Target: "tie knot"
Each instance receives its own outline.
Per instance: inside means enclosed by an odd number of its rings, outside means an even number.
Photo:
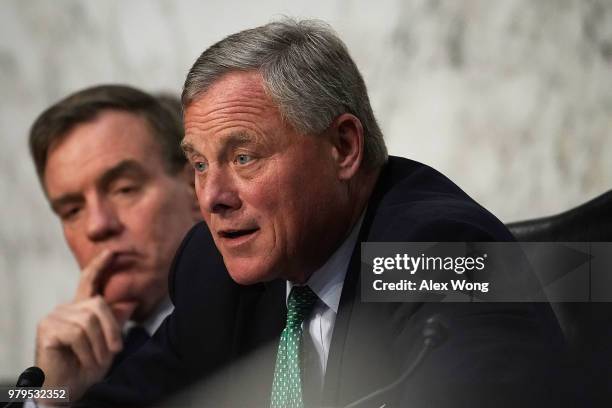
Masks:
[[[311,310],[318,297],[308,286],[293,286],[288,299],[287,324],[288,327],[296,327],[300,326],[306,316]]]
[[[130,328],[124,340],[124,349],[130,352],[136,351],[140,347],[149,340],[150,336],[144,328],[140,326],[135,326]]]

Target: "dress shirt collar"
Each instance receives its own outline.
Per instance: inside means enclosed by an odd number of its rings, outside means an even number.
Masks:
[[[172,313],[174,307],[172,303],[167,296],[157,307],[155,311],[146,319],[142,322],[138,323],[134,321],[128,321],[125,325],[123,329],[124,334],[128,332],[131,328],[135,326],[142,326],[151,337],[155,332],[161,325],[163,321],[168,315]]]
[[[345,277],[364,217],[365,211],[354,225],[350,234],[340,246],[325,263],[323,266],[314,272],[306,283],[324,304],[336,313],[337,313]],[[287,281],[286,297],[288,297],[294,284]]]

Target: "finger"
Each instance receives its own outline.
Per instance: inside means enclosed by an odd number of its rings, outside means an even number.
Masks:
[[[85,308],[80,304],[70,304],[57,307],[49,317],[55,321],[59,321],[73,325],[78,325],[84,332],[89,340],[91,346],[98,363],[102,364],[112,355],[108,349],[100,323],[96,314]],[[62,338],[67,339],[68,335],[61,332],[57,326],[52,329]]]
[[[97,294],[99,279],[103,270],[108,267],[113,257],[113,252],[109,250],[103,250],[82,270],[75,296],[75,301],[83,300],[91,297]]]
[[[80,364],[85,367],[94,367],[96,364],[96,359],[85,333],[80,326],[60,316],[55,316],[54,321],[56,330],[45,342],[42,346],[46,348],[65,348],[71,350]]]
[[[97,315],[91,311],[86,309],[78,309],[74,308],[68,313],[64,313],[63,316],[64,319],[78,325],[83,329],[86,334],[97,361],[98,365],[102,366],[108,364],[114,355],[107,346],[101,324]]]
[[[101,296],[98,295],[88,301],[83,303],[83,306],[92,312],[95,313],[99,321],[107,347],[110,351],[115,353],[121,350],[123,346],[121,331],[121,327],[115,318],[110,308]]]
[[[82,366],[86,368],[97,367],[97,362],[94,353],[87,336],[83,329],[77,324],[71,322],[67,322],[69,328],[67,332],[67,338],[69,345],[73,352],[77,357]]]
[[[62,328],[66,323],[60,318],[58,318],[54,311],[38,323],[37,330],[37,336],[36,340],[37,344],[37,348],[45,349],[63,347],[67,345],[61,340],[62,336],[58,335],[62,332]]]

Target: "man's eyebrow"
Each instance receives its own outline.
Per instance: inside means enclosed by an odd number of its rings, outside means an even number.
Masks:
[[[121,177],[128,176],[139,178],[145,178],[146,173],[142,165],[133,159],[127,159],[121,161],[117,164],[104,172],[97,182],[97,184],[103,188],[107,187],[116,180]]]
[[[180,147],[186,155],[187,154],[192,153],[196,151],[192,144],[189,142],[183,139],[180,144]]]
[[[76,193],[68,193],[60,196],[60,197],[50,200],[50,204],[52,209],[55,213],[59,213],[60,208],[65,205],[84,201],[83,195]]]
[[[225,146],[235,146],[251,142],[253,141],[253,137],[246,133],[246,132],[241,131],[239,132],[235,132],[230,134],[225,138],[224,143]]]
[[[222,137],[221,146],[221,153],[226,152],[228,149],[239,146],[244,144],[254,142],[254,137],[243,131],[239,131],[231,133],[226,136]],[[194,153],[199,154],[198,150],[194,146],[192,143],[184,139],[180,144],[181,148],[186,155]]]
[[[146,178],[146,173],[142,165],[133,159],[127,159],[121,161],[117,164],[104,172],[100,178],[95,183],[102,188],[106,188],[117,179],[126,176],[138,178]],[[61,207],[68,204],[83,202],[84,198],[82,194],[70,192],[62,195],[56,198],[50,199],[51,208],[56,213],[58,213]]]

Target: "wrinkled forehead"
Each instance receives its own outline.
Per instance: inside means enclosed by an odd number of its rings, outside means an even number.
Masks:
[[[222,103],[230,102],[235,99],[251,99],[260,103],[265,101],[272,103],[266,88],[262,75],[257,71],[231,71],[222,75],[201,91],[195,94],[184,106],[184,111],[187,112],[192,106],[197,104],[201,105],[203,99],[209,104]]]
[[[192,144],[201,138],[224,136],[230,133],[243,133],[255,136],[270,135],[283,128],[284,124],[279,110],[264,89],[260,74],[251,72],[233,72],[224,76],[217,81],[205,92],[199,95],[190,103],[186,106],[184,118],[185,134],[183,144]]]
[[[159,165],[163,159],[161,148],[154,137],[150,128],[144,119],[138,115],[126,112],[113,110],[102,113],[92,120],[77,125],[49,148],[46,161],[43,182],[44,187],[48,192],[58,179],[67,180],[76,179],[87,176],[96,177],[111,168],[126,160],[131,160],[153,165]]]

